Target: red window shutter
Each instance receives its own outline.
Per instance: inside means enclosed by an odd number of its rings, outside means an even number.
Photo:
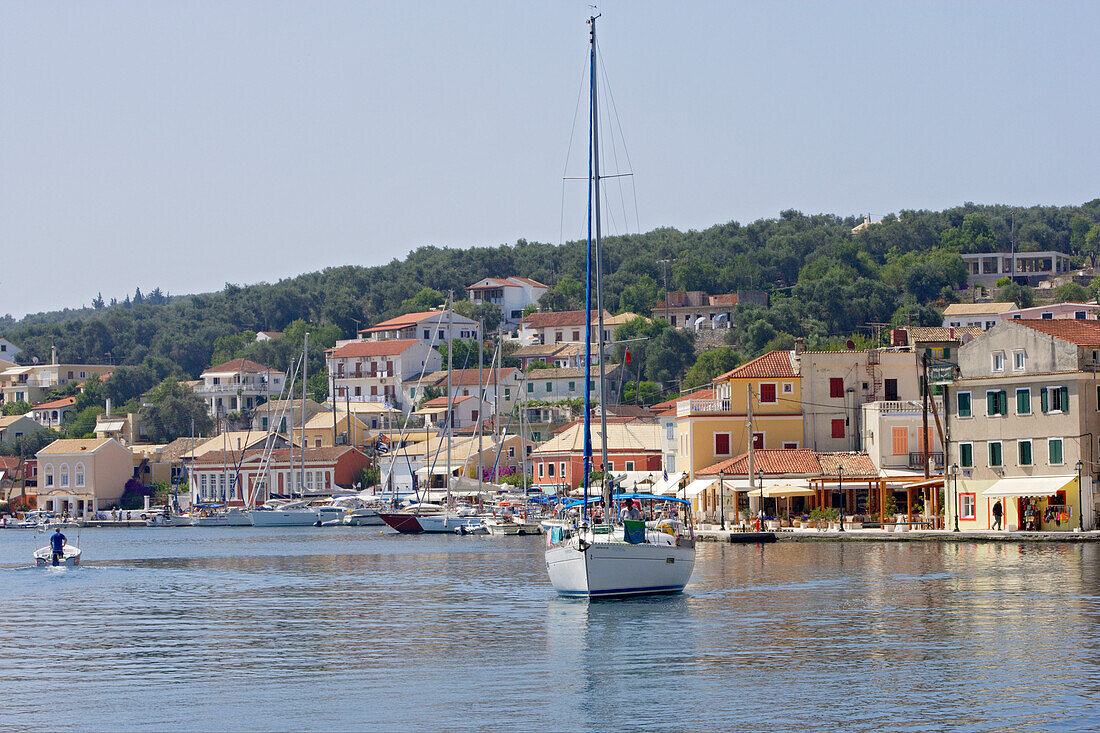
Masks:
[[[723,433],[715,434],[715,455],[728,455],[730,451],[730,438],[729,434]]]
[[[844,395],[844,387],[843,378],[833,377],[835,378],[830,378],[830,398],[842,398]]]
[[[760,384],[760,403],[776,403],[776,384]]]
[[[755,450],[760,450],[764,449],[764,433],[758,432],[753,434],[753,446]]]
[[[845,419],[834,419],[831,421],[832,431],[832,438],[845,438]]]

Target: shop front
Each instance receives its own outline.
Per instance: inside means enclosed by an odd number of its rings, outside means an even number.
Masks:
[[[1016,477],[999,479],[981,493],[981,513],[985,515],[986,529],[998,528],[1010,531],[1071,531],[1082,526],[1079,499],[1080,494],[1077,476],[1072,474],[1040,477]],[[999,514],[1001,521],[996,522]]]

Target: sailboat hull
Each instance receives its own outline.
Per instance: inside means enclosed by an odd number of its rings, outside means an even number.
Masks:
[[[582,551],[576,537],[566,542],[548,548],[545,555],[548,574],[555,589],[560,595],[591,598],[670,594],[681,592],[689,581],[694,568],[695,550],[692,543],[676,544],[628,544],[624,542],[593,542]]]

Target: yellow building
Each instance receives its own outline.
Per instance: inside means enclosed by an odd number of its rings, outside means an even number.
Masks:
[[[334,415],[330,410],[318,413],[308,420],[298,435],[304,435],[305,446],[312,448],[334,447],[334,435],[339,445],[350,445],[356,447],[361,447],[371,440],[367,425],[357,416],[338,409]]]
[[[686,398],[677,402],[677,468],[695,478],[695,471],[747,452],[750,440],[756,449],[786,449],[801,448],[804,430],[801,397],[801,381],[794,351],[774,351],[763,355],[713,380],[714,397],[707,399]],[[751,438],[749,427],[749,401],[753,415]]]

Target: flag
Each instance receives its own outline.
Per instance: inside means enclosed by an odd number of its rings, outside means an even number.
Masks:
[[[632,359],[632,358],[629,347],[625,347],[625,361],[627,364],[631,363]]]
[[[390,440],[384,434],[380,434],[375,445],[376,452],[381,455],[388,453],[390,448]]]

